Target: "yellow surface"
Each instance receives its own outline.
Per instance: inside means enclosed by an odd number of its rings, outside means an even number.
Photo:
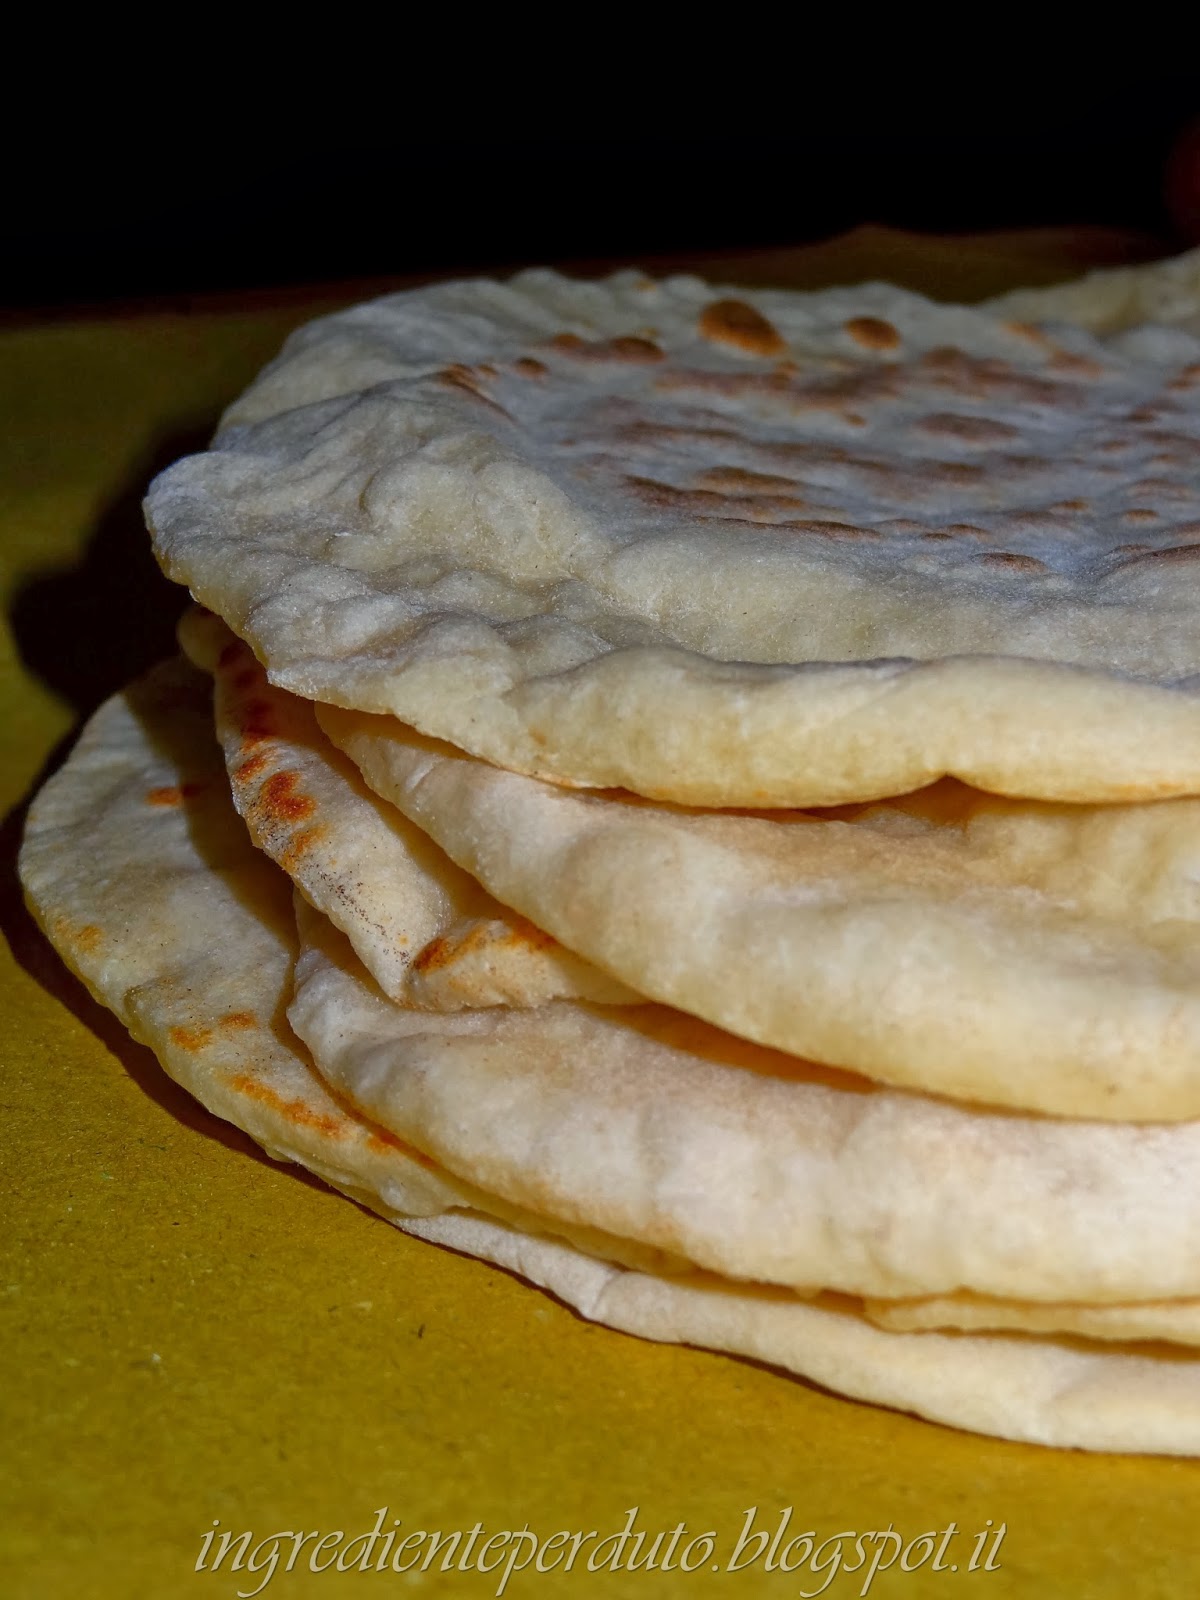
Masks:
[[[840,1400],[749,1363],[636,1341],[592,1326],[500,1272],[411,1241],[292,1170],[281,1169],[187,1100],[66,976],[21,909],[13,868],[23,802],[58,745],[96,701],[168,645],[175,596],[155,579],[141,537],[137,501],[149,472],[199,437],[310,304],[242,313],[151,314],[0,331],[0,543],[7,625],[0,664],[0,916],[8,944],[0,959],[5,1198],[0,1336],[7,1366],[0,1420],[0,1594],[11,1597],[224,1596],[253,1591],[268,1573],[194,1572],[206,1531],[368,1533],[381,1506],[403,1535],[423,1530],[505,1532],[617,1534],[636,1505],[636,1530],[715,1534],[714,1556],[694,1573],[586,1571],[587,1545],[573,1572],[516,1572],[508,1595],[746,1595],[859,1594],[865,1574],[726,1568],[750,1506],[761,1530],[794,1508],[787,1536],[896,1529],[906,1538],[959,1525],[945,1558],[960,1571],[881,1572],[868,1591],[877,1596],[1180,1596],[1200,1584],[1200,1463],[1063,1454],[983,1440]],[[291,1575],[283,1571],[289,1540],[265,1595],[495,1594],[502,1572],[311,1573],[311,1540]],[[955,265],[953,248],[924,246],[904,257],[945,289]],[[966,1571],[977,1531],[1007,1524],[994,1572]],[[1053,275],[1054,248],[1041,239],[1026,255],[1040,280]],[[877,266],[880,238],[859,242],[847,275]],[[803,279],[803,259],[786,256],[786,277]],[[1012,279],[1021,277],[1021,247],[1009,245]]]

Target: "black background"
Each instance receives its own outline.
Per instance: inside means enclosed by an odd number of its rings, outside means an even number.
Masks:
[[[1168,204],[1163,183],[1170,151],[1200,110],[1200,77],[1159,72],[1064,93],[1039,81],[1007,86],[1005,95],[921,93],[901,105],[886,98],[806,94],[782,108],[776,95],[711,127],[700,113],[678,121],[670,133],[645,128],[619,93],[601,118],[555,112],[517,126],[501,102],[483,121],[417,114],[409,101],[393,115],[298,115],[248,128],[212,93],[202,107],[173,115],[169,106],[117,132],[103,115],[77,120],[58,147],[29,136],[13,144],[0,218],[0,305],[27,308],[512,265],[538,260],[646,259],[673,253],[803,243],[870,221],[938,232],[1086,223],[1144,231],[1170,249],[1188,242],[1188,227]]]

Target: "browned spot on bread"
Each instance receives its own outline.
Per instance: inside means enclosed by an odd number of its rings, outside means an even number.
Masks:
[[[316,804],[309,796],[295,792],[300,777],[296,771],[289,769],[273,774],[262,786],[259,792],[258,802],[274,819],[291,824],[303,820],[312,814]]]
[[[526,920],[515,916],[509,926],[487,921],[473,921],[459,937],[444,935],[430,941],[417,956],[413,964],[414,970],[426,974],[442,970],[473,953],[486,952],[489,947],[544,949],[554,947],[556,943],[553,937]]]
[[[754,357],[768,357],[782,354],[787,348],[786,342],[769,320],[750,304],[735,298],[716,300],[703,309],[698,320],[698,329],[701,335],[712,342]]]
[[[1194,387],[1200,386],[1200,362],[1190,364],[1180,371],[1167,387],[1176,392],[1189,390]]]
[[[219,1026],[232,1031],[252,1029],[257,1026],[257,1018],[253,1012],[246,1010],[239,1010],[224,1014],[219,1020]]]
[[[711,420],[702,426],[697,424],[686,426],[674,423],[657,422],[641,418],[620,420],[611,427],[611,436],[616,443],[635,445],[669,445],[700,440],[713,444],[738,441],[740,437],[735,429],[713,425]]]
[[[305,853],[321,838],[327,833],[327,829],[321,826],[314,826],[296,833],[277,857],[280,866],[286,871],[290,873]]]
[[[947,462],[930,462],[926,470],[930,478],[958,485],[965,485],[979,481],[983,475],[983,468],[973,463]]]
[[[172,1027],[168,1030],[171,1041],[186,1051],[195,1052],[204,1048],[212,1040],[212,1030],[206,1027],[190,1027],[181,1025]]]
[[[96,949],[103,937],[102,929],[98,925],[92,924],[87,924],[80,927],[75,936],[75,942],[79,949],[85,952],[90,952]]]
[[[1078,511],[1086,511],[1089,507],[1089,503],[1086,499],[1074,498],[1056,502],[1049,508],[1053,511],[1073,512]]]
[[[400,1139],[386,1129],[376,1128],[367,1133],[366,1140],[367,1147],[376,1153],[400,1153],[428,1170],[439,1170],[439,1164],[415,1147]]]
[[[655,363],[664,359],[664,352],[653,340],[639,335],[620,336],[605,340],[586,340],[575,334],[563,333],[552,337],[550,346],[560,353],[580,360],[609,362],[614,361],[637,365]]]
[[[424,973],[440,970],[452,960],[456,953],[456,942],[444,935],[431,940],[418,954],[413,963],[414,970]]]
[[[939,386],[970,401],[1000,400],[1023,405],[1044,405],[1055,408],[1079,407],[1079,396],[1076,390],[996,359],[975,357],[953,347],[938,347],[927,352],[918,364]]]
[[[986,552],[975,558],[980,563],[1004,569],[1019,571],[1037,572],[1048,571],[1047,565],[1036,557],[1012,552]]]
[[[668,393],[689,392],[700,395],[712,394],[731,399],[769,399],[784,410],[800,416],[809,412],[826,412],[842,417],[857,404],[869,404],[894,397],[898,390],[898,366],[877,364],[842,375],[802,381],[779,369],[764,371],[714,371],[705,369],[672,367],[655,379],[655,388]],[[780,441],[780,450],[790,448],[788,442]],[[812,449],[812,445],[804,441],[799,448]]]
[[[760,472],[745,468],[720,466],[703,471],[695,481],[703,488],[737,494],[778,489],[787,490],[797,487],[795,479],[775,474]]]
[[[1171,547],[1152,549],[1142,554],[1135,555],[1120,563],[1122,567],[1151,563],[1162,564],[1170,564],[1194,561],[1200,557],[1200,543],[1190,543]]]
[[[624,481],[637,497],[655,506],[689,508],[704,505],[714,509],[725,502],[726,497],[715,491],[681,488],[639,475],[625,475]]]
[[[1090,378],[1103,377],[1105,370],[1101,363],[1090,357],[1056,347],[1048,364],[1051,370],[1068,375]]]
[[[1158,477],[1143,479],[1129,486],[1129,494],[1147,498],[1165,498],[1188,503],[1194,502],[1196,498],[1196,490],[1194,484],[1186,480],[1182,482]]]
[[[469,394],[483,403],[508,420],[510,414],[487,393],[482,384],[480,376],[482,369],[476,369],[464,364],[454,364],[444,369],[437,375],[439,381],[448,386]]]
[[[273,738],[277,733],[271,717],[271,707],[262,699],[251,699],[239,708],[239,725],[238,732],[241,745],[245,748],[250,748],[263,741]]]
[[[188,799],[203,791],[205,785],[198,781],[192,781],[176,786],[161,786],[150,789],[145,796],[148,804],[161,807],[173,807],[181,805]]]
[[[275,739],[276,729],[268,717],[248,718],[243,721],[238,731],[240,744],[243,749],[251,749],[258,744]]]
[[[320,1112],[300,1098],[286,1099],[267,1085],[247,1074],[235,1074],[226,1079],[230,1087],[247,1097],[269,1106],[295,1125],[309,1127],[331,1138],[342,1138],[349,1125],[347,1121],[333,1114]]]
[[[921,419],[916,425],[923,431],[935,437],[946,438],[969,444],[987,445],[1007,443],[1017,436],[1018,430],[1009,425],[992,419],[945,413],[937,413]]]
[[[844,331],[862,347],[878,351],[886,351],[898,348],[901,342],[900,334],[894,326],[886,320],[870,316],[861,316],[848,320],[844,325]]]
[[[514,361],[513,370],[522,376],[530,378],[539,378],[544,377],[548,369],[544,363],[532,357],[521,357]]]
[[[524,947],[537,950],[553,948],[558,944],[553,936],[529,921],[514,914],[508,932],[493,935],[494,942],[513,947]]]
[[[707,489],[686,489],[637,476],[626,476],[625,481],[638,498],[655,507],[682,510],[702,519],[717,520],[724,518],[735,520],[771,521],[788,512],[809,509],[809,502],[803,496],[756,493],[748,489],[740,496]]]
[[[248,783],[258,776],[267,764],[267,757],[262,752],[258,752],[238,765],[233,774],[234,781],[241,783]]]
[[[947,524],[945,531],[954,536],[961,537],[984,538],[988,537],[986,531],[977,525],[966,523]]]
[[[1160,513],[1148,508],[1133,508],[1122,513],[1120,519],[1123,523],[1136,525],[1160,521]]]
[[[619,336],[608,342],[608,352],[612,357],[637,364],[655,363],[664,359],[664,352],[658,344],[651,339],[640,335]]]
[[[1021,320],[1009,320],[1002,325],[1009,332],[1024,338],[1036,344],[1044,346],[1050,342],[1048,335],[1036,325]]]
[[[876,540],[883,536],[873,527],[817,518],[783,520],[766,524],[784,531],[839,539]]]

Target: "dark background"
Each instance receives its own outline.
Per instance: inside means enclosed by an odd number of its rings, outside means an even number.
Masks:
[[[118,134],[99,116],[59,148],[26,137],[9,162],[0,217],[0,306],[29,308],[514,265],[535,260],[649,259],[674,253],[804,243],[868,221],[939,232],[1087,223],[1143,232],[1169,249],[1200,238],[1200,157],[1169,159],[1200,110],[1200,76],[1158,73],[1067,92],[1061,83],[1009,83],[1002,98],[967,87],[952,101],[932,90],[899,104],[884,97],[802,96],[781,115],[777,95],[763,94],[771,116],[750,109],[707,132],[703,115],[692,115],[683,134],[643,129],[618,92],[603,119],[564,116],[561,107],[525,128],[513,125],[502,102],[482,125],[444,114],[423,117],[406,101],[391,119],[343,114],[292,118],[252,130],[226,115],[215,92],[202,112],[172,115],[170,105]]]

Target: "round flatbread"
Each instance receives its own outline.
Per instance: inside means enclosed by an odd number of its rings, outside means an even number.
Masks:
[[[467,1186],[332,1098],[277,1015],[293,953],[286,879],[251,846],[224,791],[203,678],[173,663],[106,704],[31,810],[20,868],[32,908],[62,953],[89,986],[200,1100],[241,1127],[275,1156],[300,1163],[413,1234],[493,1261],[549,1289],[587,1317],[647,1338],[702,1344],[766,1360],[858,1398],[902,1407],[953,1425],[1040,1443],[1108,1450],[1200,1454],[1200,1372],[1189,1357],[1116,1348],[1089,1351],[1073,1341],[882,1332],[835,1295],[808,1303],[782,1290],[725,1283],[707,1274],[663,1276],[652,1254],[585,1228],[568,1240],[543,1235],[548,1223]],[[630,1266],[601,1259],[609,1250]]]
[[[867,1299],[864,1308],[869,1320],[890,1331],[915,1332],[930,1330],[978,1332],[1004,1331],[1037,1334],[1075,1335],[1098,1341],[1164,1341],[1191,1346],[1200,1345],[1200,1299],[1100,1305],[1034,1303],[960,1294],[952,1296],[893,1300]]]
[[[539,1215],[588,1225],[670,1252],[724,1277],[891,1297],[971,1292],[1019,1300],[1106,1302],[1200,1296],[1200,1269],[1194,1243],[1200,1219],[1200,1123],[1132,1125],[1059,1120],[966,1108],[935,1098],[890,1090],[751,1044],[662,1005],[601,1007],[561,1001],[533,1009],[423,1013],[389,1002],[370,981],[342,934],[310,912],[301,916],[302,949],[289,1018],[334,1092],[453,1172]]]
[[[305,697],[394,716],[498,764],[572,785],[623,786],[649,796],[705,805],[784,806],[853,802],[911,790],[948,774],[994,792],[1063,800],[1124,800],[1200,791],[1200,652],[1194,622],[1200,595],[1200,493],[1193,466],[1200,425],[1200,339],[1171,300],[1172,321],[1097,331],[936,303],[889,287],[734,295],[687,277],[657,283],[633,273],[589,284],[538,272],[395,295],[304,329],[229,416],[211,451],[178,463],[156,482],[146,504],[160,562],[253,646],[277,683]]]
[[[895,1084],[975,1102],[1102,1120],[1176,1120],[1200,1116],[1200,805],[1192,799],[1100,807],[1002,799],[949,781],[897,800],[824,812],[726,813],[673,807],[629,795],[568,790],[498,768],[408,730],[393,718],[318,706],[320,724],[370,783],[503,902],[639,992],[759,1043]]]
[[[553,1292],[588,1318],[642,1337],[725,1350],[800,1373],[836,1392],[908,1410],[955,1426],[1014,1439],[1085,1449],[1200,1455],[1200,1364],[1191,1354],[1160,1347],[1089,1347],[1079,1341],[988,1335],[886,1332],[863,1319],[855,1307],[832,1295],[805,1304],[758,1288],[724,1285],[710,1278],[668,1279],[616,1269],[546,1237],[530,1236],[481,1216],[455,1214],[402,1223],[405,1231],[495,1263]]]
[[[378,1125],[352,1114],[331,1094],[285,1021],[297,944],[293,894],[287,878],[251,842],[231,803],[220,751],[213,738],[210,681],[188,663],[169,661],[110,700],[92,718],[64,766],[41,790],[30,810],[20,856],[20,875],[31,910],[65,961],[138,1040],[151,1048],[169,1074],[212,1112],[242,1128],[276,1159],[298,1162],[333,1185],[389,1213],[409,1216],[471,1206],[531,1228],[538,1220],[449,1173]],[[583,1248],[657,1271],[685,1266],[670,1255],[583,1226],[563,1230]]]
[[[498,1004],[532,1005],[563,996],[618,1003],[635,998],[626,987],[493,899],[471,876],[454,866],[424,832],[368,789],[355,768],[321,733],[311,704],[270,685],[251,651],[212,614],[191,607],[180,623],[180,640],[191,659],[214,677],[213,714],[234,802],[255,843],[286,871],[309,902],[346,933],[366,967],[390,998],[435,1011]]]

